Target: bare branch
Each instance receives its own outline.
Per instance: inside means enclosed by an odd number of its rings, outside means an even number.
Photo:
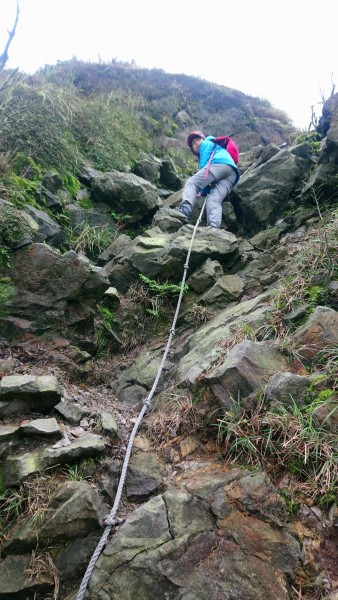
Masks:
[[[332,87],[331,92],[331,98],[335,93],[335,87],[336,87],[334,82],[333,79],[333,71],[331,74],[331,83]]]
[[[17,25],[20,11],[19,4],[18,0],[17,1],[17,6],[15,22],[12,30],[8,32],[9,36],[5,48],[3,52],[0,56],[0,71],[4,68],[7,61],[9,57],[8,54],[9,47],[15,35]]]

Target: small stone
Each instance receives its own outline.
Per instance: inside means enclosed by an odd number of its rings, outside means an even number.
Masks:
[[[77,404],[67,400],[58,403],[54,408],[57,412],[62,416],[70,423],[73,425],[79,425],[82,419],[87,416],[87,412],[81,407]]]
[[[20,429],[20,433],[26,436],[49,437],[56,437],[60,438],[62,435],[60,428],[55,418],[51,418],[47,419],[37,419],[21,425]]]
[[[151,444],[150,440],[147,438],[143,436],[136,436],[134,442],[134,447],[141,450],[146,451],[150,450]]]
[[[186,438],[180,442],[180,450],[182,457],[183,458],[184,458],[190,454],[191,454],[199,447],[199,443],[197,439],[191,436]]]
[[[105,291],[104,295],[109,297],[110,299],[120,301],[120,297],[116,288],[114,287],[110,287]]]
[[[114,418],[111,414],[106,412],[103,412],[99,414],[98,419],[99,424],[102,429],[109,437],[114,438],[118,435],[117,434],[118,429],[117,424]]]
[[[1,359],[0,362],[0,377],[3,377],[14,370],[15,366],[15,363],[13,359],[9,358],[7,359]]]
[[[2,425],[4,426],[0,426],[0,442],[6,441],[11,438],[19,431],[20,427],[15,425]]]

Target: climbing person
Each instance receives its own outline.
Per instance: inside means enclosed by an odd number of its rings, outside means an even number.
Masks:
[[[207,137],[200,131],[194,131],[187,137],[187,144],[191,150],[199,159],[199,171],[188,179],[184,187],[182,200],[178,207],[178,211],[182,213],[185,217],[187,223],[197,195],[207,196],[206,205],[206,212],[207,226],[215,228],[220,228],[222,219],[222,206],[226,197],[239,180],[240,174],[236,164],[229,152],[217,144],[212,141],[215,139],[212,135]]]

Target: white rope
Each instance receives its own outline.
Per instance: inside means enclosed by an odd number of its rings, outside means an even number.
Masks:
[[[83,600],[85,592],[96,562],[107,542],[108,537],[112,527],[118,523],[115,517],[121,498],[126,476],[128,466],[133,445],[136,434],[146,411],[150,407],[153,396],[157,388],[170,347],[172,339],[175,334],[175,328],[184,292],[185,283],[189,266],[189,262],[193,244],[197,229],[200,223],[206,203],[205,199],[198,218],[194,228],[188,251],[181,283],[180,291],[175,313],[167,342],[159,368],[152,387],[150,393],[144,401],[143,406],[137,418],[130,436],[122,468],[119,482],[113,506],[110,512],[105,518],[104,522],[106,526],[99,542],[92,556],[80,586],[76,600]]]

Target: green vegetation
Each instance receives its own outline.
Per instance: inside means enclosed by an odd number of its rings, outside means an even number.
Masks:
[[[276,475],[288,470],[298,478],[306,483],[309,493],[315,497],[337,491],[338,457],[337,436],[316,422],[316,412],[321,407],[325,407],[327,399],[300,407],[293,401],[290,407],[282,404],[275,405],[273,410],[267,409],[263,400],[252,410],[245,410],[239,401],[233,404],[232,409],[224,411],[211,426],[217,428],[217,436],[220,452],[231,462],[263,468],[268,472]]]
[[[70,247],[77,252],[81,252],[87,255],[92,260],[96,259],[103,250],[109,246],[112,241],[116,238],[116,231],[107,225],[96,227],[92,226],[85,222],[83,222],[73,228],[67,227]]]
[[[300,135],[297,136],[294,141],[295,144],[300,144],[305,142],[309,143],[314,153],[315,154],[319,154],[321,146],[321,136],[315,131],[311,131],[309,132],[304,132]]]
[[[16,294],[16,290],[15,286],[11,283],[11,281],[10,277],[2,277],[4,278],[0,278],[0,305],[2,304],[3,305],[9,302],[14,298]],[[1,263],[2,253],[2,249],[0,247],[0,265]],[[3,314],[3,310],[0,310],[0,314]]]
[[[13,207],[5,205],[0,207],[0,267],[3,265],[9,265],[11,252],[18,242],[31,234],[30,228],[27,222],[20,213],[20,212]]]
[[[21,490],[17,490],[9,488],[4,491],[0,491],[0,541],[2,536],[5,536],[7,531],[11,528],[12,524],[17,520],[26,509],[27,505],[27,498],[22,494]]]
[[[116,343],[120,341],[116,332],[115,331],[118,320],[116,312],[109,304],[109,299],[103,299],[98,306],[98,315],[96,319],[96,328],[98,339],[98,356],[107,354]]]
[[[0,90],[0,124],[2,132],[0,143],[0,154],[17,153],[11,162],[15,174],[34,181],[40,178],[42,169],[55,169],[65,177],[76,176],[83,165],[90,160],[95,168],[102,170],[122,169],[127,165],[132,165],[140,156],[141,152],[148,152],[152,150],[152,144],[148,135],[144,130],[121,94],[111,92],[92,95],[83,95],[74,85],[68,85],[62,88],[41,76],[30,79],[30,83],[19,76],[12,78],[11,84]],[[74,195],[75,188],[69,180],[67,187]]]
[[[150,279],[142,274],[140,274],[139,277],[142,282],[153,292],[157,295],[162,296],[174,296],[180,294],[181,285],[166,283],[162,284],[158,283],[154,280]],[[186,283],[182,292],[187,293],[189,287]]]
[[[14,172],[7,172],[2,178],[0,182],[0,192],[2,197],[10,201],[14,205],[19,208],[21,208],[28,204],[40,208],[42,207],[37,204],[38,185],[38,181],[32,181],[21,176],[16,175]]]
[[[88,210],[92,209],[94,205],[92,200],[89,198],[83,198],[79,200],[77,200],[77,202],[83,209]]]
[[[142,274],[140,274],[139,277],[146,289],[150,290],[150,295],[146,294],[146,297],[151,304],[151,308],[146,306],[145,307],[146,312],[151,316],[155,318],[163,318],[164,324],[168,321],[164,314],[168,314],[168,300],[180,294],[181,286],[176,284],[171,284],[167,282],[162,284],[158,283],[154,280],[150,279]],[[189,288],[188,284],[184,284],[183,293],[187,293]]]

